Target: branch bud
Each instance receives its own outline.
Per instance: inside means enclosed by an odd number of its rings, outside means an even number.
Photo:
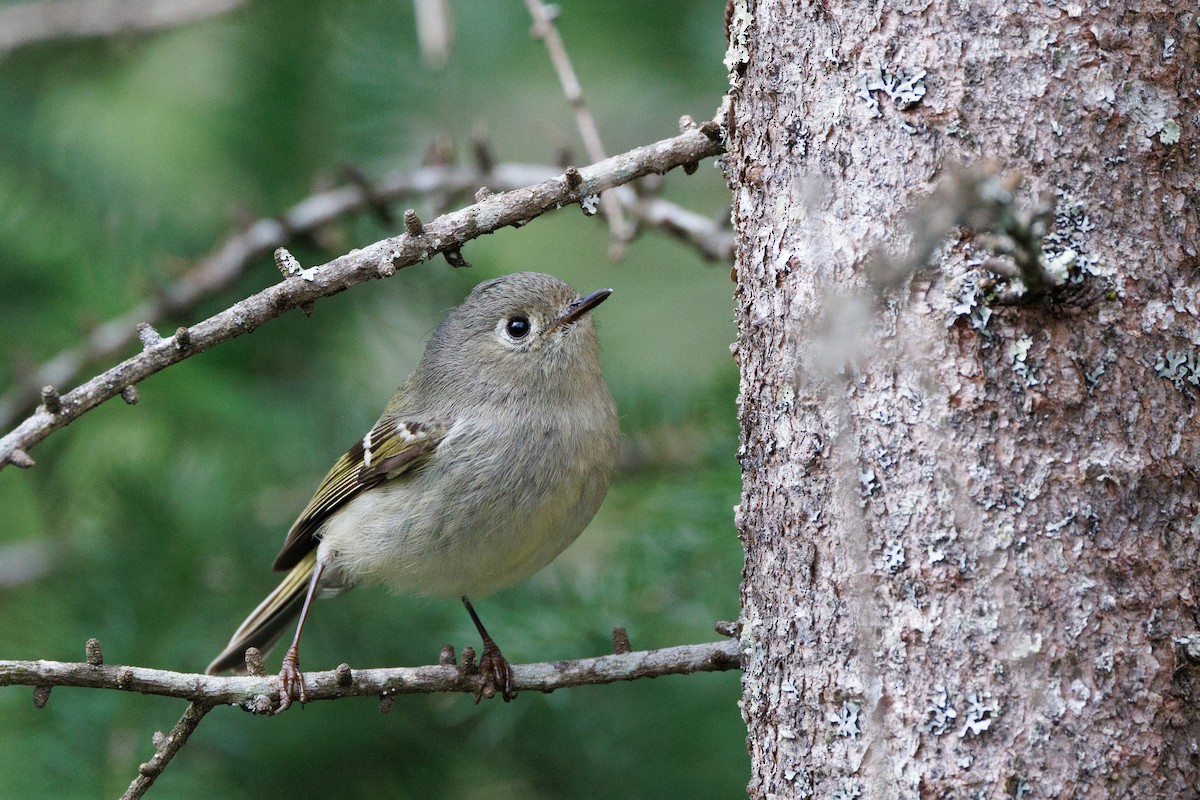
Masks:
[[[264,663],[263,653],[257,647],[250,647],[246,650],[244,658],[248,673],[252,676],[257,677],[265,677],[266,673]]]
[[[473,137],[473,148],[476,161],[480,172],[485,175],[489,174],[493,171],[495,164],[495,159],[492,150],[491,144],[482,131],[476,131]]]
[[[404,212],[403,218],[404,220],[404,226],[407,234],[414,237],[422,235],[424,231],[423,225],[414,209],[409,209]]]
[[[464,675],[471,675],[477,673],[476,656],[475,649],[469,645],[462,650],[461,658],[460,673]]]
[[[573,190],[577,190],[582,185],[583,179],[581,174],[575,166],[568,166],[566,169],[564,174],[568,187]]]
[[[353,676],[351,667],[346,663],[340,663],[336,669],[335,674],[335,679],[338,686],[345,688],[351,686],[353,682]]]
[[[41,396],[43,405],[47,412],[56,415],[60,414],[62,410],[61,398],[56,388],[52,385],[48,384],[41,389]]]

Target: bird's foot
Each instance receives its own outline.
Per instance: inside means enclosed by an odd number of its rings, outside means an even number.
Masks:
[[[474,693],[476,704],[484,697],[491,699],[498,691],[505,702],[511,702],[517,695],[514,688],[515,680],[513,669],[496,644],[489,637],[484,639],[484,645],[479,664],[479,684]]]
[[[304,679],[299,667],[298,648],[293,645],[287,652],[284,658],[279,675],[280,687],[280,704],[271,714],[277,715],[288,709],[294,699],[298,699],[302,705],[307,702]]]

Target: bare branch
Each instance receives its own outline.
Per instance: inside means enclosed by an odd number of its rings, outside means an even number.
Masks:
[[[116,665],[38,661],[0,661],[0,686],[71,687],[110,689],[186,699],[201,705],[236,705],[254,713],[267,713],[278,700],[278,676],[216,676]],[[742,647],[736,639],[625,653],[568,661],[514,665],[516,691],[548,692],[575,686],[602,684],[668,675],[740,669]],[[351,669],[347,667],[305,674],[306,692],[309,702],[344,697],[391,697],[399,694],[454,693],[475,693],[478,683],[477,675],[452,663],[406,668]]]
[[[592,161],[602,161],[606,156],[600,137],[598,127],[589,109],[564,44],[553,22],[554,16],[548,6],[539,0],[526,0],[526,4],[534,21],[533,35],[542,41],[560,81],[564,95],[574,111],[577,126],[587,154]],[[623,198],[619,201],[614,191],[602,195],[600,199],[601,205],[609,222],[617,252],[633,235],[633,230],[625,219],[621,209]]]
[[[38,581],[47,574],[60,562],[52,542],[46,539],[26,539],[0,546],[0,591]]]
[[[105,37],[127,33],[141,33],[183,25],[196,20],[225,13],[244,4],[245,0],[51,0],[51,1],[19,3],[0,7],[0,54],[39,41],[69,38]]]
[[[413,0],[418,42],[425,63],[434,68],[439,69],[445,65],[449,56],[453,36],[449,9],[447,0]]]
[[[309,235],[345,216],[367,210],[380,214],[387,211],[387,203],[415,195],[436,197],[441,206],[447,197],[470,195],[486,183],[496,190],[512,190],[552,179],[562,171],[550,166],[510,163],[488,164],[477,167],[430,166],[411,171],[395,171],[372,183],[359,173],[345,170],[353,185],[311,195],[277,217],[255,221],[223,242],[171,285],[124,314],[98,326],[80,344],[62,351],[35,369],[0,397],[0,429],[9,427],[43,398],[44,388],[71,384],[88,364],[118,356],[137,338],[139,322],[153,326],[189,312],[194,306],[231,286],[251,264],[298,236]],[[639,198],[628,192],[629,212],[646,225],[665,232],[696,248],[705,258],[732,261],[733,237],[730,228],[660,198]],[[190,347],[189,329],[180,327],[175,336],[176,346]]]
[[[213,705],[191,702],[177,723],[167,735],[156,734],[156,752],[152,758],[139,766],[137,776],[122,796],[120,800],[135,800],[142,797],[162,772],[173,757],[182,747],[207,713],[211,710]]]
[[[309,308],[318,299],[333,295],[365,281],[391,276],[398,269],[425,261],[439,254],[456,254],[467,241],[510,225],[519,225],[572,202],[579,193],[596,193],[650,174],[662,172],[724,152],[719,125],[712,123],[580,169],[580,189],[572,189],[562,175],[525,188],[488,196],[465,208],[441,216],[423,225],[420,236],[406,233],[360,248],[322,265],[306,269],[186,329],[186,345],[175,336],[156,339],[143,334],[143,351],[60,397],[58,414],[41,407],[0,440],[0,468],[9,464],[31,466],[28,451],[47,436],[103,402],[132,387],[166,367],[243,334],[293,308]]]
[[[647,226],[660,230],[696,248],[702,256],[712,261],[732,262],[734,257],[735,239],[732,228],[727,225],[717,223],[714,219],[683,208],[660,197],[634,197],[628,209]]]

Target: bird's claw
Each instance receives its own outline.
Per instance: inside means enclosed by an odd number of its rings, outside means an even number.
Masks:
[[[279,675],[280,685],[280,705],[271,713],[276,716],[288,709],[294,699],[298,699],[302,705],[307,702],[304,679],[299,667],[298,653],[295,647],[289,649],[283,660]]]
[[[477,704],[484,697],[491,699],[498,691],[505,702],[510,702],[518,695],[514,689],[515,676],[511,666],[494,642],[485,640],[479,664],[479,684],[474,693],[474,698]]]

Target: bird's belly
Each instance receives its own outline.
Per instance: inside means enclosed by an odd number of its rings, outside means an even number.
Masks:
[[[499,491],[504,482],[482,465],[472,469],[429,469],[379,486],[355,498],[321,528],[320,556],[330,558],[330,582],[347,584],[382,583],[402,592],[429,595],[485,595],[520,581],[540,570],[575,540],[594,515],[607,489],[607,476],[597,479],[577,470],[546,471],[544,479],[528,481],[518,490]]]

